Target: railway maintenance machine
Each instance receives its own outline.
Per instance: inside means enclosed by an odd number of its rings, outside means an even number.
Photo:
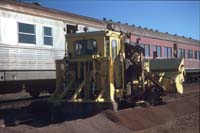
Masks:
[[[62,60],[56,60],[56,73],[57,87],[54,94],[50,97],[50,102],[54,104],[56,108],[77,114],[87,115],[87,113],[96,112],[107,109],[117,110],[126,106],[133,106],[138,102],[145,101],[152,105],[159,105],[162,101],[161,96],[167,93],[175,93],[173,92],[183,93],[183,89],[182,84],[184,80],[184,65],[183,59],[160,59],[144,60],[144,49],[137,44],[129,44],[125,42],[127,40],[127,36],[119,32],[111,31],[95,31],[97,32],[75,33],[66,35],[67,45],[67,51],[68,55]]]

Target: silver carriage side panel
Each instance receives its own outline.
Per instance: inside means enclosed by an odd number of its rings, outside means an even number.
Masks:
[[[23,80],[27,80],[50,79],[55,79],[55,59],[62,59],[64,55],[64,45],[65,41],[63,28],[65,24],[61,21],[44,18],[33,16],[8,11],[0,10],[0,81],[9,81],[16,80],[14,81]],[[18,23],[22,23],[33,24],[35,27],[36,40],[36,44],[23,44],[18,42]],[[48,46],[43,44],[43,27],[45,26],[52,27],[53,46]]]

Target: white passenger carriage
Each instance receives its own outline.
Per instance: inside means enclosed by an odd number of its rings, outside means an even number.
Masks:
[[[55,88],[55,60],[63,58],[65,53],[65,40],[64,35],[71,32],[84,32],[84,30],[96,30],[101,29],[104,27],[95,27],[96,23],[101,23],[94,19],[93,27],[88,25],[87,19],[83,18],[80,16],[49,9],[36,5],[14,2],[0,1],[0,68],[0,93],[14,92],[20,90],[24,88],[34,97],[38,96],[40,92],[46,90],[50,92],[53,92]]]

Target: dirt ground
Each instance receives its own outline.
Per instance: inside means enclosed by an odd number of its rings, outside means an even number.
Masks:
[[[196,92],[192,95],[185,97],[184,96],[171,101],[164,105],[152,107],[144,108],[130,108],[122,110],[115,112],[108,110],[102,112],[94,116],[84,119],[79,119],[71,121],[67,121],[57,124],[51,124],[47,126],[37,127],[27,124],[23,124],[12,127],[4,127],[0,128],[0,133],[17,133],[21,132],[32,133],[95,133],[109,133],[113,132],[118,133],[127,133],[131,132],[136,133],[199,133],[199,92]],[[187,88],[191,87],[193,89],[188,89],[188,91],[195,89],[193,88],[199,89],[199,85],[191,86],[189,84]]]
[[[149,129],[139,131],[138,133],[199,133],[199,113],[192,113],[194,114],[190,114],[179,117],[176,119],[168,122],[162,125],[160,125],[153,127]]]

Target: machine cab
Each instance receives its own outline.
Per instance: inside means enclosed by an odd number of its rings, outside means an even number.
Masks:
[[[114,61],[116,58],[121,48],[121,36],[119,32],[109,31],[99,31],[97,32],[83,33],[69,34],[66,36],[67,42],[67,46],[69,54],[72,57],[83,57],[87,56],[98,55],[101,57],[109,57]]]

